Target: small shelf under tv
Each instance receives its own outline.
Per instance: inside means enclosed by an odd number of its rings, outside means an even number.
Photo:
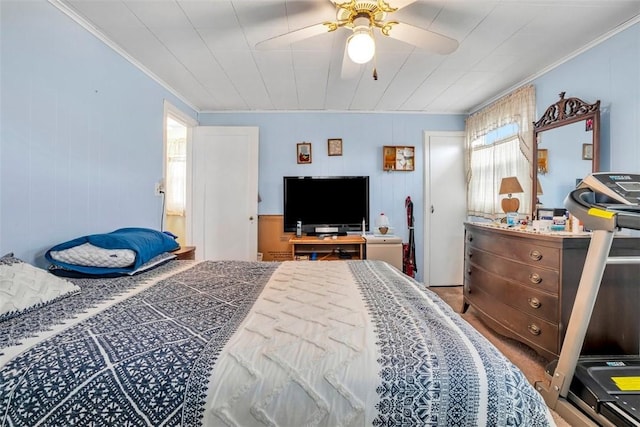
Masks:
[[[366,241],[362,236],[348,235],[347,236],[325,237],[310,236],[292,237],[289,241],[292,252],[292,258],[295,260],[335,260],[364,259],[365,254],[364,250]]]

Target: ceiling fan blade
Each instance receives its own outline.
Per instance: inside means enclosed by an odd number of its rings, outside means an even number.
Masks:
[[[328,27],[321,23],[319,23],[277,36],[271,38],[260,42],[255,45],[256,49],[261,50],[275,49],[279,48],[286,47],[296,42],[328,32]]]
[[[252,12],[242,19],[248,25],[271,23],[281,20],[284,12],[286,15],[287,19],[307,16],[317,21],[325,17],[329,19],[335,18],[335,6],[328,2],[321,2],[305,0],[286,0],[282,6],[276,6],[274,1],[262,1],[254,2],[249,6],[242,6]]]
[[[348,55],[347,50],[348,38],[345,44],[344,53],[343,55],[341,71],[341,79],[347,80],[357,76],[361,69],[361,65],[354,62],[350,59]]]
[[[454,39],[448,37],[438,33],[427,30],[404,23],[394,24],[389,32],[389,37],[435,53],[442,54],[450,54],[458,48],[458,42]]]

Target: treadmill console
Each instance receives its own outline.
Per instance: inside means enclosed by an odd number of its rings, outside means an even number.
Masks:
[[[608,204],[616,204],[636,206],[640,206],[640,175],[636,174],[605,172],[598,172],[590,174],[581,181],[577,188],[589,188],[603,196]]]

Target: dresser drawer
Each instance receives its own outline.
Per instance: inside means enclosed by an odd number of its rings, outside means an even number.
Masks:
[[[558,296],[539,291],[535,289],[516,284],[506,279],[505,276],[492,274],[468,262],[465,266],[465,279],[466,289],[472,292],[478,290],[490,294],[495,299],[504,304],[521,311],[525,314],[538,317],[555,324],[559,324],[559,313]]]
[[[466,240],[467,246],[479,249],[525,263],[555,269],[559,269],[560,263],[560,249],[541,245],[537,242],[532,242],[525,239],[516,237],[512,238],[499,236],[495,234],[486,234],[485,232],[468,230],[466,234]]]
[[[479,290],[469,289],[465,288],[465,299],[469,302],[477,309],[515,335],[519,337],[518,340],[536,349],[547,357],[551,354],[558,356],[559,350],[558,345],[559,341],[559,329],[557,325],[534,316],[528,315],[520,311],[498,301],[494,295],[487,294]]]
[[[525,264],[500,257],[490,253],[468,246],[466,249],[466,259],[471,263],[497,276],[541,290],[558,295],[559,287],[559,272],[555,270],[541,268],[537,265]]]

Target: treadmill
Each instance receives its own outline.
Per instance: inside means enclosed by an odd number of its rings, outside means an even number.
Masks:
[[[609,254],[615,231],[624,228],[640,230],[640,174],[599,172],[588,175],[566,198],[564,203],[569,212],[583,222],[585,228],[593,231],[573,307],[558,361],[550,364],[547,370],[551,377],[550,383],[546,381],[538,381],[534,385],[544,398],[547,404],[573,426],[625,426],[640,427],[640,355],[616,356],[580,356],[581,350],[605,268],[607,264],[640,264],[640,256],[610,257]]]

